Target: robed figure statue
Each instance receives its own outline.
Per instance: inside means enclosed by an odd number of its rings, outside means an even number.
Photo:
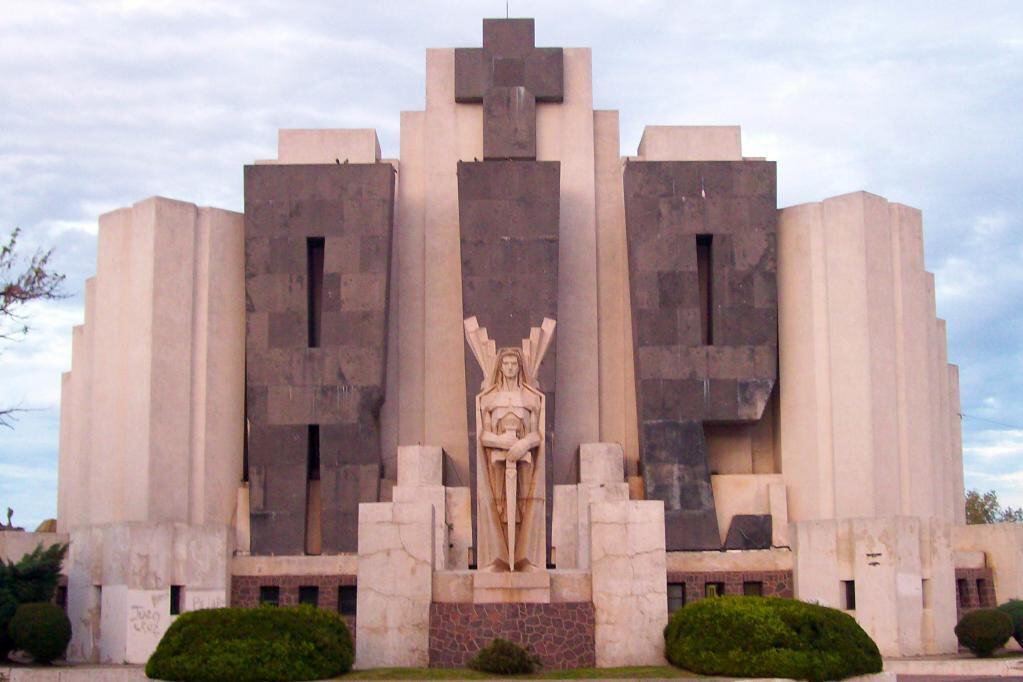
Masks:
[[[477,545],[477,564],[482,571],[529,571],[545,567],[545,398],[536,381],[536,374],[553,334],[554,321],[546,318],[541,328],[534,328],[522,348],[504,348],[497,350],[473,317],[465,321],[466,338],[484,373],[481,391],[476,397]]]

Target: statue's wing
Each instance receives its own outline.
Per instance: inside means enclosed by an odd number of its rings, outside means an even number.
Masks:
[[[497,354],[495,341],[489,339],[486,328],[479,327],[477,318],[473,315],[463,321],[466,340],[482,371],[483,377],[481,384],[481,389],[486,390]]]
[[[537,387],[539,386],[538,375],[540,366],[553,338],[556,321],[545,317],[540,327],[533,327],[530,331],[529,339],[523,340],[523,353],[527,363],[528,375]]]

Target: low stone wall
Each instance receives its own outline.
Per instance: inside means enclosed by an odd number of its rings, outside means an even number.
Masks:
[[[685,602],[690,603],[705,597],[707,583],[718,583],[723,586],[725,595],[743,595],[746,583],[757,583],[761,584],[761,595],[788,598],[794,598],[793,573],[790,569],[781,571],[744,571],[668,572],[666,581],[670,584],[685,583]]]
[[[250,608],[260,606],[260,587],[279,587],[279,606],[293,606],[299,604],[299,587],[314,586],[319,590],[317,607],[337,611],[339,586],[356,586],[356,575],[276,575],[242,576],[236,575],[231,577],[231,591],[230,606]]]
[[[594,606],[589,602],[564,603],[475,604],[467,603],[433,603],[430,608],[429,662],[431,667],[457,668],[464,667],[477,651],[498,637],[520,644],[539,656],[547,669],[563,669],[595,666],[594,631],[595,625]]]
[[[957,607],[957,620],[968,612],[980,608],[992,608],[997,606],[997,598],[994,585],[993,569],[989,568],[955,568]]]

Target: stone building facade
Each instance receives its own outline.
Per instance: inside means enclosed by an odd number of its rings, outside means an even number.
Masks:
[[[849,610],[889,655],[954,652],[956,607],[972,607],[956,589],[993,589],[999,600],[1023,595],[1017,564],[1023,536],[1016,527],[976,532],[964,524],[957,370],[947,359],[944,322],[935,317],[934,280],[924,269],[921,212],[862,191],[788,208],[777,207],[775,163],[743,156],[738,126],[649,126],[634,156],[621,157],[617,111],[594,110],[590,50],[535,47],[532,20],[484,20],[482,48],[427,50],[425,110],[402,112],[399,159],[383,159],[373,130],[281,130],[277,158],[246,165],[244,215],[156,197],[100,217],[97,275],[87,282],[85,322],[74,329],[72,368],[63,379],[58,527],[71,536],[67,602],[74,629],[73,659],[143,662],[177,612],[209,605],[308,602],[343,612],[357,628],[357,665],[451,665],[465,658],[453,645],[464,623],[495,622],[494,633],[527,633],[543,658],[605,666],[660,662],[668,610],[709,594],[747,593],[799,598]],[[557,319],[556,339],[538,377],[546,397],[546,567],[536,573],[494,577],[475,570],[475,397],[481,377],[463,339],[463,320],[472,315],[500,345],[516,345],[547,317]]]

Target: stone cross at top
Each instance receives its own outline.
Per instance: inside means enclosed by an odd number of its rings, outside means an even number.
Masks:
[[[535,48],[534,19],[483,19],[483,48],[456,48],[455,53],[455,100],[460,103],[484,103],[484,159],[536,159],[536,102],[562,102],[564,97],[563,48]]]

